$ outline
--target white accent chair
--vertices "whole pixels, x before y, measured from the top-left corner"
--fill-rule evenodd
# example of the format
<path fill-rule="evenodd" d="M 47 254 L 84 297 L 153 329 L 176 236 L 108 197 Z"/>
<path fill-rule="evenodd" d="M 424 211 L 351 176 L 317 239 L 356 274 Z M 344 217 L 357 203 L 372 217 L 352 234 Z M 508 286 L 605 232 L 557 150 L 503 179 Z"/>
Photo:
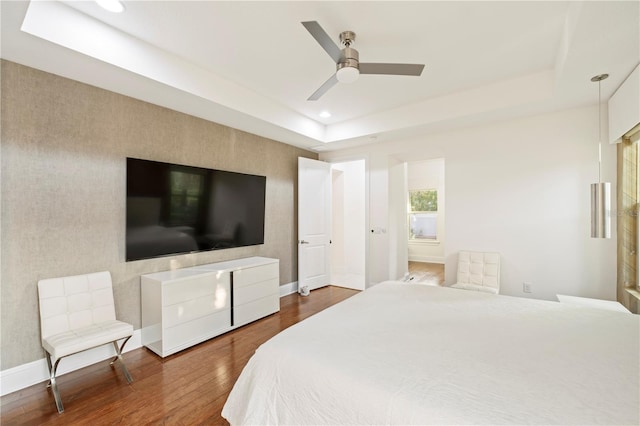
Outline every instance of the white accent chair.
<path fill-rule="evenodd" d="M 500 254 L 493 252 L 460 251 L 458 261 L 457 282 L 450 287 L 483 292 L 494 294 L 498 294 L 500 289 Z"/>
<path fill-rule="evenodd" d="M 63 357 L 103 345 L 112 343 L 116 353 L 111 365 L 118 359 L 128 383 L 133 381 L 122 359 L 122 349 L 133 333 L 133 325 L 116 320 L 111 277 L 110 272 L 99 272 L 90 274 L 58 278 L 40 280 L 38 284 L 42 345 L 45 350 L 46 358 L 50 374 L 50 380 L 47 387 L 51 387 L 58 412 L 62 413 L 64 409 L 56 382 L 56 372 L 59 362 Z M 116 342 L 124 338 L 120 348 Z"/>

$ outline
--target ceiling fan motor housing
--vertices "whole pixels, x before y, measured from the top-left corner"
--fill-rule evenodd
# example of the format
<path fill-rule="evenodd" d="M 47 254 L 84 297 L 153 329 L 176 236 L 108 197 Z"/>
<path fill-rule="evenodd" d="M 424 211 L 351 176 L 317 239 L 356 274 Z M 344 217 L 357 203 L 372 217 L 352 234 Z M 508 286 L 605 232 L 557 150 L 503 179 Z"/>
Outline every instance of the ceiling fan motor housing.
<path fill-rule="evenodd" d="M 356 35 L 354 32 L 350 31 L 345 31 L 340 33 L 339 38 L 340 42 L 347 47 L 349 47 L 351 43 L 355 42 Z"/>
<path fill-rule="evenodd" d="M 349 31 L 345 31 L 340 33 L 339 37 L 341 44 L 345 46 L 341 51 L 340 61 L 337 64 L 337 70 L 340 70 L 341 68 L 348 67 L 359 69 L 359 55 L 358 51 L 350 47 L 351 43 L 355 41 L 356 36 L 355 32 Z"/>
<path fill-rule="evenodd" d="M 348 67 L 359 68 L 359 55 L 357 50 L 349 47 L 346 47 L 341 50 L 341 55 L 340 60 L 337 64 L 337 70 L 338 70 L 344 67 Z"/>

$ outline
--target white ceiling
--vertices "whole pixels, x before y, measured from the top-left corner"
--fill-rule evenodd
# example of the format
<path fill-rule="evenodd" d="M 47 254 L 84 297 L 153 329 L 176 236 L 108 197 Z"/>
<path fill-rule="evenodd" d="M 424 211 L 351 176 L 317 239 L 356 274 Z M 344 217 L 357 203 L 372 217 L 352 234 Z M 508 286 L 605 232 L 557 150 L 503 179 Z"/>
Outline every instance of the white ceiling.
<path fill-rule="evenodd" d="M 603 99 L 607 99 L 640 61 L 640 1 L 567 2 L 543 1 L 461 2 L 456 1 L 366 2 L 125 1 L 125 13 L 107 13 L 91 1 L 5 2 L 1 4 L 2 34 L 1 54 L 3 58 L 291 144 L 320 151 L 413 136 L 430 131 L 589 104 L 597 102 L 597 89 L 589 78 L 605 72 L 612 76 L 602 83 Z M 338 34 L 346 29 L 357 33 L 355 46 L 362 62 L 426 63 L 422 77 L 363 75 L 354 84 L 337 84 L 317 102 L 305 100 L 335 72 L 335 64 L 299 22 L 317 20 L 338 44 Z M 318 116 L 323 109 L 332 112 L 330 119 Z"/>

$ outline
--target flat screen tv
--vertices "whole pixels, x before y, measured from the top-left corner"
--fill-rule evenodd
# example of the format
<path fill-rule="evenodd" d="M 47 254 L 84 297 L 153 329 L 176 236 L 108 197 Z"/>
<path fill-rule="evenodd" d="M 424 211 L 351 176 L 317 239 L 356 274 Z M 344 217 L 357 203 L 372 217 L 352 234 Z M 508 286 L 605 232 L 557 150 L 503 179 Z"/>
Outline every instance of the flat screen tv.
<path fill-rule="evenodd" d="M 130 261 L 177 254 L 263 244 L 264 240 L 265 195 L 266 177 L 131 158 L 127 158 L 126 179 L 126 260 Z"/>

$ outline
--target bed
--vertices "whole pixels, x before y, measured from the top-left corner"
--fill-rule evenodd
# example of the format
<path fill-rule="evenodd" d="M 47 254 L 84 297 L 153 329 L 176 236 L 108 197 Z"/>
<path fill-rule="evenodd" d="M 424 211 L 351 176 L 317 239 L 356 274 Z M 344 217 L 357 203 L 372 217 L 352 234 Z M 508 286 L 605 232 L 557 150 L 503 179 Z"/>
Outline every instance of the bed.
<path fill-rule="evenodd" d="M 449 288 L 385 281 L 283 331 L 259 347 L 244 369 L 234 386 L 221 413 L 232 425 L 253 424 L 578 424 L 638 425 L 640 421 L 640 316 L 555 302 L 488 294 Z"/>

